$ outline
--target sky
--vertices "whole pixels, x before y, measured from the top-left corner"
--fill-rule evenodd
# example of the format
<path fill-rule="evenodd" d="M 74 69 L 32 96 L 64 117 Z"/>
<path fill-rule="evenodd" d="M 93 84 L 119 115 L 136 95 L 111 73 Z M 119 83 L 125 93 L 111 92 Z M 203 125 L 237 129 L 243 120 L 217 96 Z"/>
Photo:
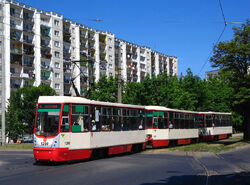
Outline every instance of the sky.
<path fill-rule="evenodd" d="M 186 71 L 189 67 L 194 74 L 204 78 L 206 71 L 216 70 L 212 67 L 208 59 L 213 47 L 221 34 L 224 27 L 224 21 L 220 7 L 219 0 L 156 0 L 152 1 L 146 0 L 128 0 L 124 1 L 114 0 L 31 0 L 19 0 L 17 1 L 45 11 L 52 11 L 58 13 L 71 20 L 102 31 L 108 31 L 114 33 L 116 37 L 138 45 L 150 47 L 152 49 L 170 56 L 176 56 L 178 59 L 178 74 L 186 75 Z M 250 19 L 250 0 L 221 0 L 222 9 L 227 22 L 241 22 L 245 23 L 246 19 Z M 221 42 L 233 39 L 233 26 L 240 26 L 240 24 L 228 24 L 220 40 Z M 92 21 L 98 19 L 103 21 Z"/>

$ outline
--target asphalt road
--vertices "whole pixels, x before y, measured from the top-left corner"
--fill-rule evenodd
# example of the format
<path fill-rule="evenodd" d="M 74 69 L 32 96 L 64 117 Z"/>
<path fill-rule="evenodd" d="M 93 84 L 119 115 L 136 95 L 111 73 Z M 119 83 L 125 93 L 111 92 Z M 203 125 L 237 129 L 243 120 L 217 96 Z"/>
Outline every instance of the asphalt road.
<path fill-rule="evenodd" d="M 203 185 L 245 185 L 250 184 L 250 146 L 242 149 L 223 153 L 219 155 L 211 153 L 183 153 L 171 152 L 165 153 L 147 152 L 129 155 L 118 156 L 102 159 L 85 161 L 74 163 L 68 163 L 60 164 L 55 166 L 46 164 L 40 165 L 35 165 L 34 162 L 32 151 L 0 151 L 0 185 L 52 185 L 93 185 L 91 184 L 100 185 L 110 184 L 119 185 L 178 185 L 182 184 Z"/>

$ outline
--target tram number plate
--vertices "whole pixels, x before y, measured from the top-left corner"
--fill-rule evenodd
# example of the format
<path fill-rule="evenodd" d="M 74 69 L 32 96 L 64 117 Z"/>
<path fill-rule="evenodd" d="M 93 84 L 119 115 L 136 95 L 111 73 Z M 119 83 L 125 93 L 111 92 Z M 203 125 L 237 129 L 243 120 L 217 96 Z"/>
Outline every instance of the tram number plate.
<path fill-rule="evenodd" d="M 49 145 L 48 142 L 41 142 L 41 145 L 44 146 L 48 146 Z"/>

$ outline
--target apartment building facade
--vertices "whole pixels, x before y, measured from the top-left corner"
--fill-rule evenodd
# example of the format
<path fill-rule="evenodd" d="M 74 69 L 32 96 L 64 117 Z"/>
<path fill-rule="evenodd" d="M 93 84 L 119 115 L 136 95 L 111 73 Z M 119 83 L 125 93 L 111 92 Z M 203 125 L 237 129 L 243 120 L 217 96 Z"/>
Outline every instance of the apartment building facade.
<path fill-rule="evenodd" d="M 6 100 L 10 97 L 10 92 L 27 85 L 38 86 L 41 84 L 48 84 L 56 90 L 57 95 L 75 95 L 72 82 L 77 89 L 80 95 L 84 95 L 84 88 L 89 87 L 90 83 L 97 82 L 103 75 L 112 76 L 118 75 L 118 69 L 120 65 L 122 78 L 128 82 L 141 82 L 148 73 L 152 77 L 164 73 L 171 75 L 177 75 L 177 58 L 168 56 L 164 54 L 152 50 L 148 47 L 141 46 L 117 39 L 113 33 L 97 30 L 65 18 L 61 15 L 53 12 L 46 12 L 12 0 L 1 0 L 0 24 L 1 42 L 1 62 L 4 62 L 4 76 Z"/>
<path fill-rule="evenodd" d="M 166 73 L 172 76 L 177 75 L 178 68 L 177 67 L 177 62 L 178 62 L 177 58 L 172 56 L 168 56 L 164 54 L 150 49 L 149 47 L 141 46 L 116 38 L 115 41 L 115 75 L 117 76 L 119 72 L 120 67 L 122 79 L 127 82 L 142 82 L 148 73 L 150 77 L 154 77 L 161 74 Z"/>

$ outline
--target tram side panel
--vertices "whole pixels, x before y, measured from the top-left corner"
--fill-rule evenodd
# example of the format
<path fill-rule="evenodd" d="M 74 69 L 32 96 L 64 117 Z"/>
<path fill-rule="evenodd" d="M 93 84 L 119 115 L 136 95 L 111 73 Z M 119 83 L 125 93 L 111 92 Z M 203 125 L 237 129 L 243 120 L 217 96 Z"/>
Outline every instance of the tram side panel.
<path fill-rule="evenodd" d="M 191 139 L 198 139 L 198 129 L 194 128 L 196 129 L 148 129 L 146 130 L 147 134 L 147 136 L 150 136 L 151 138 L 152 139 L 148 139 L 152 142 L 152 146 L 155 147 L 169 146 L 170 141 L 176 140 L 177 144 L 180 145 L 185 144 L 189 144 L 191 143 Z"/>
<path fill-rule="evenodd" d="M 201 128 L 200 131 L 202 138 L 204 141 L 208 141 L 216 139 L 223 139 L 227 138 L 227 137 L 232 135 L 232 126 L 226 126 L 224 127 L 213 127 Z M 215 138 L 216 137 L 218 138 Z"/>

